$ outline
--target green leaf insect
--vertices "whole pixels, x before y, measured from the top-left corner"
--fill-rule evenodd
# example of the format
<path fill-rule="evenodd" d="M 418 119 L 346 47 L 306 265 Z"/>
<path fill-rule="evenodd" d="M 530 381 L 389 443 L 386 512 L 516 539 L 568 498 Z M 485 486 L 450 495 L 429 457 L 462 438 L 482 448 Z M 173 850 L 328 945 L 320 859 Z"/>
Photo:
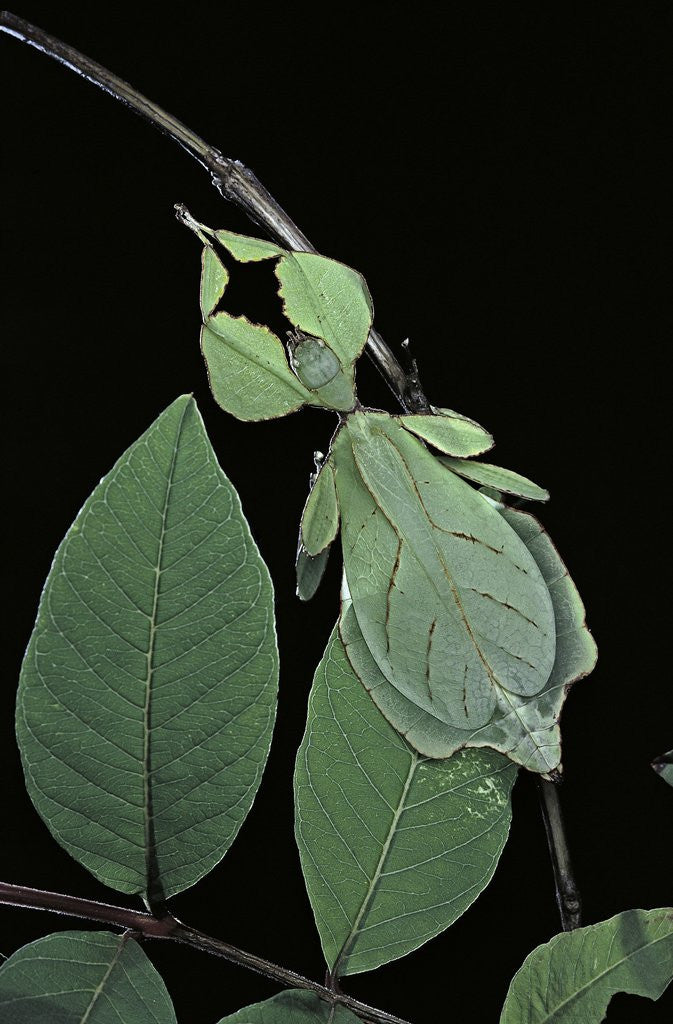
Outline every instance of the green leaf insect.
<path fill-rule="evenodd" d="M 495 706 L 489 721 L 477 729 L 463 728 L 441 721 L 432 710 L 427 711 L 392 685 L 376 663 L 362 635 L 346 580 L 344 584 L 340 632 L 353 668 L 372 698 L 387 718 L 415 748 L 429 756 L 439 758 L 449 757 L 463 747 L 492 747 L 528 769 L 546 775 L 559 769 L 561 757 L 560 731 L 558 721 L 564 699 L 571 684 L 591 672 L 596 660 L 596 647 L 585 623 L 583 606 L 576 589 L 548 536 L 534 517 L 529 514 L 509 509 L 499 512 L 535 559 L 551 598 L 555 629 L 555 656 L 552 670 L 541 691 L 533 696 L 522 695 L 497 687 Z"/>
<path fill-rule="evenodd" d="M 352 1012 L 345 1007 L 337 1004 L 331 1004 L 311 992 L 303 990 L 288 990 L 259 1003 L 248 1006 L 221 1020 L 218 1024 L 358 1024 L 359 1020 Z"/>
<path fill-rule="evenodd" d="M 122 892 L 140 894 L 148 901 L 166 898 L 192 886 L 218 863 L 233 841 L 253 802 L 267 758 L 275 716 L 278 664 L 271 580 L 245 522 L 236 492 L 217 463 L 194 400 L 185 395 L 170 405 L 120 459 L 87 500 L 58 550 L 43 591 L 37 621 L 23 662 L 17 703 L 16 726 L 28 793 L 56 840 L 103 883 Z"/>
<path fill-rule="evenodd" d="M 410 952 L 451 925 L 468 908 L 492 878 L 508 834 L 511 817 L 510 795 L 517 769 L 506 757 L 491 751 L 463 750 L 447 760 L 432 760 L 418 754 L 386 720 L 368 696 L 350 666 L 341 639 L 335 629 L 316 673 L 310 696 L 306 731 L 298 752 L 295 773 L 296 834 L 302 867 L 328 967 L 334 975 L 366 972 Z"/>
<path fill-rule="evenodd" d="M 536 523 L 542 542 L 520 536 L 521 519 L 503 514 L 493 504 L 444 466 L 394 418 L 380 413 L 355 413 L 348 417 L 331 446 L 341 523 L 346 587 L 341 632 L 353 668 L 385 715 L 419 752 L 431 757 L 448 757 L 463 746 L 490 746 L 530 769 L 546 774 L 558 767 L 560 760 L 557 721 L 567 684 L 592 668 L 596 650 L 584 624 L 582 605 L 565 569 Z"/>
<path fill-rule="evenodd" d="M 473 420 L 449 409 L 432 407 L 430 413 L 392 415 L 360 408 L 351 389 L 353 364 L 364 345 L 371 322 L 371 305 L 363 280 L 350 269 L 311 254 L 287 253 L 275 246 L 204 228 L 184 213 L 183 220 L 210 246 L 216 238 L 236 259 L 274 258 L 286 314 L 296 329 L 288 343 L 290 362 L 269 329 L 247 324 L 259 337 L 250 336 L 246 367 L 260 367 L 272 342 L 277 366 L 274 381 L 262 387 L 258 376 L 249 391 L 224 365 L 214 374 L 215 360 L 231 361 L 234 343 L 207 356 L 213 391 L 223 386 L 236 392 L 224 405 L 243 418 L 257 418 L 269 395 L 281 410 L 279 381 L 282 376 L 286 412 L 308 401 L 339 411 L 341 423 L 310 493 L 302 517 L 297 565 L 297 591 L 305 601 L 315 593 L 340 522 L 345 581 L 341 636 L 354 670 L 387 718 L 423 756 L 446 758 L 465 746 L 494 748 L 528 769 L 547 775 L 560 769 L 559 715 L 569 685 L 593 669 L 596 648 L 585 624 L 582 602 L 548 537 L 534 520 L 516 518 L 501 501 L 503 491 L 531 500 L 548 500 L 548 491 L 513 471 L 472 460 L 494 446 L 491 434 Z M 235 336 L 227 313 L 207 316 L 203 344 L 209 348 L 225 317 L 229 340 Z M 209 295 L 221 292 L 222 276 L 213 290 L 211 272 L 202 287 Z M 344 376 L 348 378 L 348 394 L 341 390 Z"/>
<path fill-rule="evenodd" d="M 511 983 L 499 1024 L 591 1024 L 603 1021 L 612 996 L 622 991 L 656 1000 L 661 996 L 673 978 L 673 908 L 663 908 L 649 911 L 639 910 L 626 911 L 600 923 L 561 934 L 535 949 L 526 959 Z"/>
<path fill-rule="evenodd" d="M 80 1024 L 87 1021 L 97 1024 L 176 1024 L 176 1016 L 165 984 L 139 945 L 126 933 L 121 935 L 102 931 L 64 931 L 41 938 L 19 949 L 0 966 L 0 1021 L 13 1024 Z"/>
<path fill-rule="evenodd" d="M 220 406 L 242 420 L 261 420 L 286 415 L 307 404 L 343 412 L 355 407 L 354 365 L 367 342 L 374 310 L 362 275 L 343 264 L 314 253 L 293 252 L 264 241 L 209 228 L 195 221 L 183 207 L 178 207 L 178 216 L 203 242 L 201 293 L 202 328 L 201 345 L 213 394 Z M 227 290 L 228 274 L 216 248 L 219 244 L 238 262 L 273 259 L 284 314 L 295 329 L 288 334 L 287 353 L 280 339 L 268 328 L 215 309 Z"/>

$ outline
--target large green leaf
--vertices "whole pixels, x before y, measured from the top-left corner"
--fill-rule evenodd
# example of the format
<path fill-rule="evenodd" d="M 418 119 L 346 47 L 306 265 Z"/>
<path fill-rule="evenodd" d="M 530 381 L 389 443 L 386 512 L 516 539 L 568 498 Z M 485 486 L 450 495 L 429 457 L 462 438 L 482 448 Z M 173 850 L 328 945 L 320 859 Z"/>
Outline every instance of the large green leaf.
<path fill-rule="evenodd" d="M 19 949 L 0 968 L 0 1023 L 5 1024 L 145 1024 L 177 1024 L 170 997 L 161 978 L 139 945 L 127 934 L 121 935 L 105 932 L 65 931 L 44 937 Z"/>
<path fill-rule="evenodd" d="M 673 749 L 656 758 L 652 763 L 653 768 L 669 785 L 673 786 Z"/>
<path fill-rule="evenodd" d="M 511 816 L 510 794 L 517 770 L 507 758 L 489 751 L 465 751 L 442 761 L 422 757 L 386 722 L 353 673 L 335 629 L 316 673 L 310 698 L 306 732 L 298 753 L 295 775 L 296 833 L 303 871 L 328 967 L 337 973 L 350 974 L 370 970 L 406 954 L 447 928 L 463 913 L 490 881 L 507 838 Z"/>
<path fill-rule="evenodd" d="M 551 941 L 536 948 L 526 959 L 511 983 L 500 1020 L 502 1024 L 597 1024 L 604 1019 L 609 1002 L 614 994 L 624 992 L 655 999 L 659 998 L 673 978 L 673 908 L 648 911 L 636 910 L 627 911 L 600 923 L 555 936 Z"/>
<path fill-rule="evenodd" d="M 550 496 L 548 491 L 518 473 L 488 463 L 476 462 L 466 459 L 441 456 L 438 460 L 452 470 L 465 478 L 490 488 L 510 494 L 516 495 L 530 500 L 547 501 Z"/>
<path fill-rule="evenodd" d="M 332 446 L 341 515 L 345 573 L 357 623 L 369 653 L 392 693 L 392 701 L 380 702 L 374 685 L 370 689 L 389 720 L 424 754 L 445 757 L 463 745 L 497 745 L 474 736 L 497 718 L 501 750 L 511 756 L 529 731 L 513 708 L 543 690 L 555 662 L 555 615 L 549 590 L 531 551 L 490 502 L 438 462 L 423 445 L 386 414 L 358 413 L 349 416 Z M 455 744 L 438 748 L 433 736 L 438 726 L 456 736 Z M 413 716 L 403 727 L 393 705 L 398 697 Z M 360 678 L 364 671 L 349 648 L 349 656 Z"/>
<path fill-rule="evenodd" d="M 152 898 L 170 896 L 194 884 L 220 860 L 235 837 L 253 801 L 267 757 L 275 712 L 278 667 L 271 581 L 242 514 L 238 496 L 217 463 L 194 400 L 185 395 L 174 402 L 126 452 L 86 502 L 58 550 L 43 592 L 37 620 L 23 663 L 17 707 L 17 732 L 29 794 L 55 838 L 101 881 L 119 890 Z"/>
<path fill-rule="evenodd" d="M 280 339 L 266 327 L 250 323 L 245 317 L 234 317 L 227 313 L 221 312 L 208 317 L 202 329 L 201 348 L 207 366 L 210 385 L 214 398 L 223 409 L 242 420 L 261 420 L 282 416 L 294 411 L 312 400 L 312 395 L 291 370 Z"/>
<path fill-rule="evenodd" d="M 218 1024 L 358 1024 L 358 1018 L 346 1008 L 337 1004 L 331 1005 L 311 992 L 300 990 L 287 990 L 263 1002 L 251 1005 L 221 1020 Z"/>
<path fill-rule="evenodd" d="M 591 671 L 596 662 L 596 646 L 586 626 L 582 601 L 563 563 L 545 531 L 532 515 L 504 508 L 501 513 L 535 558 L 550 593 L 555 618 L 556 646 L 554 666 L 545 686 L 539 694 L 529 698 L 508 693 L 499 702 L 489 723 L 474 731 L 459 729 L 440 722 L 393 688 L 375 663 L 359 629 L 346 584 L 339 628 L 350 660 L 360 679 L 384 714 L 413 745 L 431 757 L 447 757 L 462 746 L 488 746 L 500 751 L 530 770 L 545 774 L 559 767 L 561 755 L 560 735 L 558 721 L 564 699 L 571 684 Z"/>

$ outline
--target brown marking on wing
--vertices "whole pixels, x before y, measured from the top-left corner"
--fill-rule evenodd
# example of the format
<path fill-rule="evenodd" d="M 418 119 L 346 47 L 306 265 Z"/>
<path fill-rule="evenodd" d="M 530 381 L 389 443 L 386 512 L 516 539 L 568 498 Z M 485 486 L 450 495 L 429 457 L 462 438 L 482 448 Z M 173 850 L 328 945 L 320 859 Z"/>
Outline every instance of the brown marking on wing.
<path fill-rule="evenodd" d="M 511 610 L 518 614 L 526 621 L 537 629 L 539 629 L 538 624 L 527 616 L 519 609 L 505 601 L 499 599 L 489 593 L 481 591 L 473 587 L 469 587 L 468 589 L 482 597 L 487 598 L 493 601 L 506 609 Z"/>
<path fill-rule="evenodd" d="M 437 618 L 434 618 L 429 629 L 426 657 L 426 681 L 430 700 L 433 701 L 433 694 L 430 682 L 430 656 L 434 632 L 437 624 Z"/>

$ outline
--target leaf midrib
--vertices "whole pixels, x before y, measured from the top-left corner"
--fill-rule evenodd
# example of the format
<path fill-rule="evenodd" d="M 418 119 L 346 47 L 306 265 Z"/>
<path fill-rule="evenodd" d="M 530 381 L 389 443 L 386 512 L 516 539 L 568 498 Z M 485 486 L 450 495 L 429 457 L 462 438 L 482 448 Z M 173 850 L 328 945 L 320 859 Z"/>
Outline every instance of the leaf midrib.
<path fill-rule="evenodd" d="M 398 805 L 394 813 L 388 833 L 381 850 L 380 856 L 365 896 L 348 935 L 336 960 L 333 971 L 335 978 L 339 975 L 341 965 L 347 961 L 350 948 L 360 930 L 360 924 L 368 911 L 383 872 L 384 865 L 401 816 L 406 808 L 406 801 L 416 768 L 421 758 L 416 752 L 411 752 L 411 761 L 409 771 L 403 787 Z"/>
<path fill-rule="evenodd" d="M 109 964 L 99 984 L 93 994 L 89 1004 L 80 1020 L 80 1024 L 87 1024 L 91 1016 L 91 1013 L 121 956 L 129 936 L 126 932 L 121 937 L 116 951 Z"/>
<path fill-rule="evenodd" d="M 186 403 L 177 426 L 167 481 L 162 511 L 162 518 L 155 572 L 152 608 L 149 621 L 150 629 L 147 657 L 147 672 L 145 696 L 143 711 L 143 764 L 144 845 L 146 898 L 150 901 L 156 872 L 154 863 L 155 847 L 153 832 L 153 813 L 151 783 L 151 731 L 152 685 L 155 668 L 153 664 L 157 629 L 157 616 L 159 601 L 160 580 L 162 571 L 167 518 L 177 459 L 179 444 L 185 417 L 190 403 Z"/>

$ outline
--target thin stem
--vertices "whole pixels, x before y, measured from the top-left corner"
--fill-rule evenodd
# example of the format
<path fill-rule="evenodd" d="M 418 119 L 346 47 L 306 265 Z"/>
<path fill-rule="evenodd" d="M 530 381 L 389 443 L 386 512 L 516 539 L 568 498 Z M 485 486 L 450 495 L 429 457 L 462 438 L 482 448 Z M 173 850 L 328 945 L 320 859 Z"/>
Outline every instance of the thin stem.
<path fill-rule="evenodd" d="M 543 819 L 547 836 L 555 883 L 557 903 L 564 931 L 570 931 L 581 926 L 581 896 L 574 877 L 567 840 L 560 799 L 559 784 L 538 778 L 538 788 Z"/>
<path fill-rule="evenodd" d="M 223 197 L 239 206 L 276 241 L 299 251 L 316 251 L 306 237 L 249 169 L 240 162 L 224 156 L 172 116 L 138 92 L 120 78 L 76 50 L 9 12 L 0 12 L 0 29 L 55 59 L 122 102 L 178 143 L 210 172 L 213 183 Z M 556 881 L 558 902 L 564 930 L 580 924 L 580 895 L 572 873 L 563 823 L 557 786 L 551 782 L 539 780 L 539 793 Z M 430 405 L 421 386 L 415 362 L 405 350 L 410 369 L 407 373 L 376 330 L 371 330 L 368 340 L 368 352 L 404 408 L 411 412 L 429 411 Z"/>
<path fill-rule="evenodd" d="M 56 60 L 121 102 L 179 144 L 210 173 L 212 181 L 223 197 L 243 209 L 254 222 L 264 228 L 275 241 L 297 251 L 316 252 L 317 250 L 251 171 L 239 161 L 226 157 L 167 112 L 101 65 L 39 28 L 9 12 L 3 10 L 0 14 L 0 30 L 35 48 Z M 376 330 L 372 328 L 367 343 L 368 353 L 403 406 L 407 408 L 409 380 L 397 359 Z"/>
<path fill-rule="evenodd" d="M 146 939 L 161 939 L 179 942 L 245 967 L 285 986 L 311 991 L 331 1004 L 337 1003 L 344 1006 L 371 1024 L 409 1024 L 401 1018 L 370 1006 L 337 990 L 329 988 L 288 969 L 210 936 L 180 921 L 167 911 L 159 917 L 152 914 L 72 896 L 0 882 L 0 904 L 47 911 L 69 916 L 91 920 L 132 931 Z"/>

